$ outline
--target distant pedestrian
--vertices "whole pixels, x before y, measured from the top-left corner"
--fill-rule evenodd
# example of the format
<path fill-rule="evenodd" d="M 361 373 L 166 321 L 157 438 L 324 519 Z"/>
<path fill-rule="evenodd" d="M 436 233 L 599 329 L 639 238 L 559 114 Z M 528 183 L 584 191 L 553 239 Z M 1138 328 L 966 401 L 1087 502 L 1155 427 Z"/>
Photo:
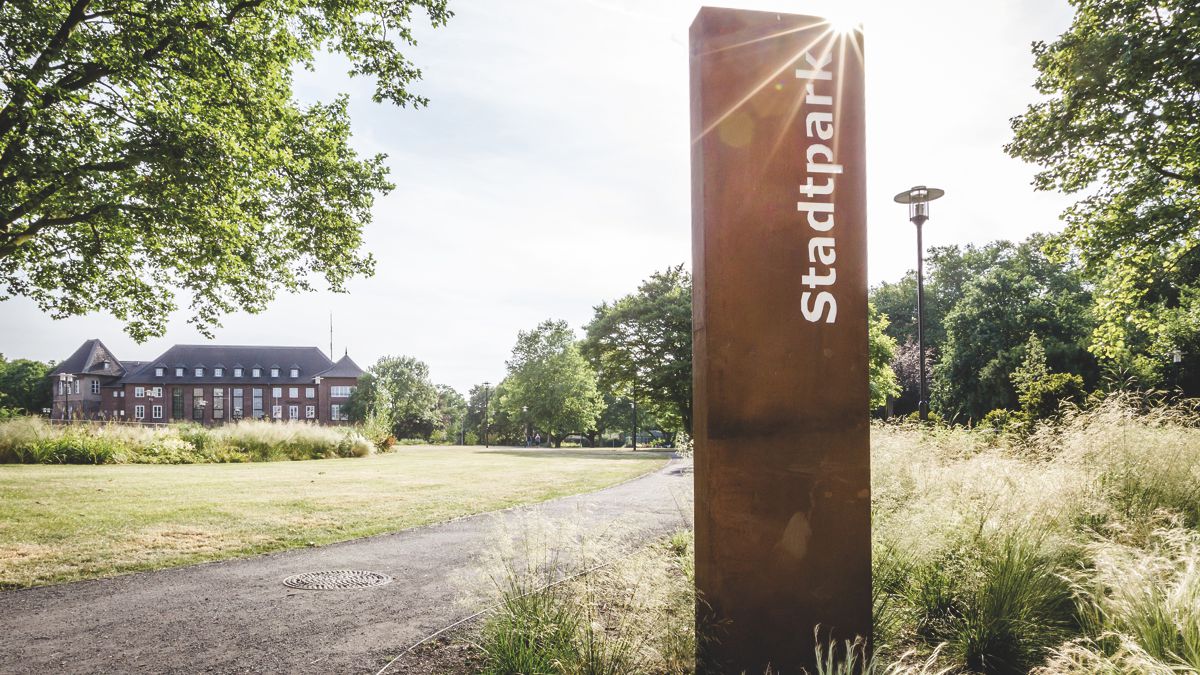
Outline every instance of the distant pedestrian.
<path fill-rule="evenodd" d="M 534 438 L 534 446 L 536 447 L 540 447 L 541 443 L 541 439 L 540 432 L 536 432 Z"/>

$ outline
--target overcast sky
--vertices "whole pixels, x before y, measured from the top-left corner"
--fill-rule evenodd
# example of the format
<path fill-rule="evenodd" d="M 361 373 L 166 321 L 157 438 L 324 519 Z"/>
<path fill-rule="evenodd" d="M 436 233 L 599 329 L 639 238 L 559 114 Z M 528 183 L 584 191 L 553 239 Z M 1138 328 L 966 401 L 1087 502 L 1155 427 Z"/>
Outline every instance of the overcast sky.
<path fill-rule="evenodd" d="M 345 62 L 331 57 L 296 79 L 301 100 L 327 100 L 339 92 L 350 93 L 356 147 L 363 153 L 386 152 L 396 190 L 376 202 L 374 221 L 367 228 L 366 245 L 378 259 L 377 275 L 349 283 L 349 294 L 280 295 L 262 315 L 229 315 L 215 338 L 225 344 L 329 345 L 329 312 L 333 312 L 335 356 L 347 350 L 364 369 L 385 353 L 413 355 L 429 363 L 434 380 L 465 392 L 475 382 L 500 380 L 517 332 L 548 318 L 564 318 L 578 329 L 591 318 L 593 305 L 627 294 L 652 272 L 691 259 L 687 30 L 701 3 L 683 0 L 450 0 L 456 15 L 445 29 L 419 29 L 420 46 L 407 52 L 425 73 L 417 89 L 432 100 L 425 110 L 402 109 L 370 102 L 371 81 L 347 79 Z M 1011 119 L 1036 97 L 1030 42 L 1052 39 L 1067 28 L 1071 15 L 1066 0 L 728 2 L 726 6 L 820 15 L 854 15 L 864 24 L 866 52 L 869 263 L 871 283 L 897 278 L 915 265 L 915 234 L 894 194 L 916 183 L 942 187 L 948 195 L 934 204 L 926 232 L 927 245 L 979 243 L 1057 229 L 1067 198 L 1034 192 L 1029 185 L 1034 169 L 1003 154 Z M 177 312 L 165 337 L 138 346 L 124 334 L 118 321 L 99 315 L 53 321 L 23 298 L 0 303 L 0 349 L 8 358 L 65 359 L 84 338 L 100 337 L 121 359 L 151 359 L 172 344 L 205 342 L 188 324 L 186 307 Z"/>

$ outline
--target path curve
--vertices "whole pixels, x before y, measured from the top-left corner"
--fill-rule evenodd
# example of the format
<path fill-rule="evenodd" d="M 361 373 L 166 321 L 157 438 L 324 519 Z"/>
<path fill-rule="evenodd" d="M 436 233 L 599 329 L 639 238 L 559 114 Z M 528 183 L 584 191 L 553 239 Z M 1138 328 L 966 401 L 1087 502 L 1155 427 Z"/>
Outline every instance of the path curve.
<path fill-rule="evenodd" d="M 691 463 L 674 459 L 664 469 L 606 489 L 501 512 L 467 517 L 445 523 L 309 549 L 301 549 L 241 559 L 39 588 L 0 592 L 0 673 L 204 672 L 209 673 L 374 673 L 405 647 L 469 612 L 461 603 L 460 579 L 469 578 L 477 557 L 489 544 L 499 521 L 512 521 L 534 511 L 550 518 L 569 518 L 587 528 L 616 524 L 641 541 L 691 524 Z M 385 586 L 355 591 L 300 591 L 283 586 L 282 579 L 297 573 L 334 569 L 366 569 L 390 574 L 396 581 Z"/>

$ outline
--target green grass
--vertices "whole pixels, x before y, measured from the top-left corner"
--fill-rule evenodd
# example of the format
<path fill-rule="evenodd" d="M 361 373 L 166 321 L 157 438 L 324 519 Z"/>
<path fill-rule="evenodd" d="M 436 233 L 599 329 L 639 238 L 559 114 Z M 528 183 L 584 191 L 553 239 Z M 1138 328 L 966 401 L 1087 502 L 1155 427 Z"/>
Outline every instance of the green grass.
<path fill-rule="evenodd" d="M 361 458 L 243 464 L 146 465 L 0 465 L 0 589 L 78 580 L 328 543 L 434 523 L 458 517 L 597 489 L 661 467 L 666 461 L 664 453 L 591 450 L 557 451 L 443 446 L 412 448 Z"/>

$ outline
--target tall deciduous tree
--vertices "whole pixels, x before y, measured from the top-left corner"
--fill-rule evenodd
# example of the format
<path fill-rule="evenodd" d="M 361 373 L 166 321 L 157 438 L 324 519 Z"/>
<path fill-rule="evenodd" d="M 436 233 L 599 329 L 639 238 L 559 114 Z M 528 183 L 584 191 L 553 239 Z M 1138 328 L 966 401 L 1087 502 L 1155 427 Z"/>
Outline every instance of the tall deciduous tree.
<path fill-rule="evenodd" d="M 995 265 L 976 279 L 965 283 L 963 296 L 945 318 L 946 341 L 934 371 L 931 405 L 947 418 L 963 422 L 978 419 L 995 408 L 1016 408 L 1017 402 L 1010 375 L 1024 360 L 1028 336 L 1034 332 L 1041 338 L 1049 365 L 1055 370 L 1079 374 L 1094 382 L 1097 376 L 1097 366 L 1085 347 L 1093 324 L 1091 293 L 1084 287 L 1080 270 L 1047 257 L 1044 251 L 1045 237 L 1037 235 L 1018 245 L 1001 242 L 990 245 L 1000 251 Z"/>
<path fill-rule="evenodd" d="M 1058 252 L 1074 251 L 1097 286 L 1099 322 L 1091 345 L 1094 352 L 1107 359 L 1128 360 L 1140 354 L 1160 364 L 1169 357 L 1165 352 L 1200 330 L 1198 323 L 1179 333 L 1167 324 L 1188 312 L 1175 312 L 1200 278 L 1200 55 L 1200 6 L 1193 0 L 1071 0 L 1077 11 L 1070 29 L 1052 43 L 1035 42 L 1038 90 L 1046 96 L 1013 121 L 1014 139 L 1006 148 L 1009 154 L 1043 166 L 1035 181 L 1036 188 L 1086 195 L 1065 213 L 1066 227 Z"/>
<path fill-rule="evenodd" d="M 0 354 L 0 406 L 19 408 L 31 414 L 41 414 L 42 409 L 50 407 L 52 403 L 52 393 L 51 384 L 47 377 L 51 369 L 51 365 L 38 361 L 23 359 L 8 361 Z"/>
<path fill-rule="evenodd" d="M 537 428 L 546 432 L 557 448 L 564 437 L 572 433 L 585 433 L 595 428 L 596 421 L 604 408 L 603 398 L 597 390 L 596 373 L 580 352 L 574 333 L 565 321 L 548 320 L 541 323 L 533 330 L 520 332 L 510 360 L 506 362 L 509 373 L 505 380 L 501 406 L 510 418 L 519 420 L 524 418 Z"/>
<path fill-rule="evenodd" d="M 106 310 L 126 322 L 126 330 L 138 340 L 162 333 L 178 287 L 190 297 L 193 323 L 206 334 L 227 311 L 261 311 L 278 290 L 311 290 L 318 277 L 339 292 L 349 277 L 373 272 L 373 259 L 359 250 L 375 196 L 391 189 L 381 154 L 361 159 L 351 147 L 346 98 L 303 106 L 293 96 L 293 69 L 313 64 L 316 53 L 329 50 L 349 58 L 352 74 L 375 78 L 375 99 L 401 105 L 423 105 L 425 100 L 408 89 L 421 74 L 396 45 L 413 45 L 412 14 L 421 10 L 436 27 L 451 16 L 443 0 L 9 0 L 0 3 L 0 299 L 25 295 L 56 317 Z"/>
<path fill-rule="evenodd" d="M 690 275 L 682 264 L 654 274 L 640 285 L 637 292 L 597 307 L 592 322 L 588 324 L 582 350 L 599 372 L 601 387 L 606 391 L 622 397 L 637 399 L 638 405 L 652 410 L 658 420 L 666 426 L 691 432 L 692 418 L 692 284 Z"/>
<path fill-rule="evenodd" d="M 388 424 L 397 438 L 428 438 L 431 431 L 437 427 L 442 417 L 438 414 L 439 392 L 430 379 L 428 365 L 414 358 L 405 356 L 384 356 L 361 377 L 349 403 L 349 414 L 353 420 L 363 420 L 373 415 L 379 415 Z"/>

